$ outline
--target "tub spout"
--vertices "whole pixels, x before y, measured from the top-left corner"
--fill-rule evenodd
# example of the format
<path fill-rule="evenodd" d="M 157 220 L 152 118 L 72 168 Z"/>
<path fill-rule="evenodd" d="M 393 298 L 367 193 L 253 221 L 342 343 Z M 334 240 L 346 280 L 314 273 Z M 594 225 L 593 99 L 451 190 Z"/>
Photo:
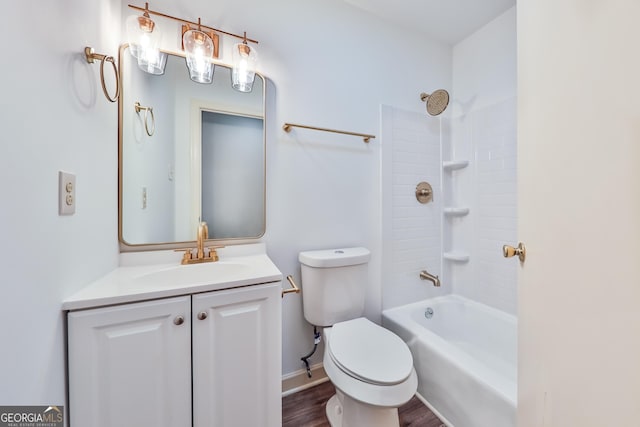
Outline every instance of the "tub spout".
<path fill-rule="evenodd" d="M 440 287 L 441 283 L 439 277 L 431 274 L 425 270 L 420 271 L 420 278 L 423 280 L 428 280 L 432 282 L 435 287 Z"/>

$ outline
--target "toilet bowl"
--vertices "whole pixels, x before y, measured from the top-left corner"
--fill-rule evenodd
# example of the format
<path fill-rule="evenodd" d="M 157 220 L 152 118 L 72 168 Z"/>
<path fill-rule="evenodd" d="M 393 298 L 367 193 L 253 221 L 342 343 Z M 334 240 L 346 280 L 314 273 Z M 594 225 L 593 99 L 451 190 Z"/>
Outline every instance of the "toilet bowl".
<path fill-rule="evenodd" d="M 326 414 L 332 427 L 399 427 L 398 407 L 409 401 L 417 390 L 417 378 L 413 365 L 413 358 L 407 346 L 398 336 L 363 317 L 367 285 L 368 263 L 371 254 L 367 248 L 355 247 L 301 252 L 298 257 L 301 264 L 303 308 L 305 318 L 310 324 L 322 327 L 325 341 L 325 350 L 323 358 L 324 369 L 336 389 L 336 394 L 327 401 Z"/>
<path fill-rule="evenodd" d="M 324 328 L 325 349 L 323 361 L 325 371 L 336 389 L 336 394 L 327 402 L 326 413 L 332 427 L 399 427 L 397 408 L 410 400 L 417 390 L 417 377 L 414 369 L 412 356 L 406 344 L 396 335 L 363 317 L 335 324 L 332 328 Z"/>

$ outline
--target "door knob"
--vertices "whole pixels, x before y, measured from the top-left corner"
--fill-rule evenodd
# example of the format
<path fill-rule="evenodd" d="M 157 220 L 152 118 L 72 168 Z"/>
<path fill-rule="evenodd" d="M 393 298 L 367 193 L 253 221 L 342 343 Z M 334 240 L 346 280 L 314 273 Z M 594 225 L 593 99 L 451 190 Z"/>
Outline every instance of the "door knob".
<path fill-rule="evenodd" d="M 173 323 L 178 326 L 182 325 L 184 322 L 184 317 L 182 315 L 178 315 L 180 316 L 175 317 Z"/>
<path fill-rule="evenodd" d="M 198 312 L 197 318 L 200 320 L 205 320 L 207 317 L 207 313 L 203 311 L 199 313 Z"/>
<path fill-rule="evenodd" d="M 503 245 L 503 255 L 506 259 L 514 256 L 518 256 L 519 260 L 524 263 L 526 256 L 526 250 L 525 245 L 521 242 L 519 242 L 517 247 L 513 247 L 509 245 Z"/>

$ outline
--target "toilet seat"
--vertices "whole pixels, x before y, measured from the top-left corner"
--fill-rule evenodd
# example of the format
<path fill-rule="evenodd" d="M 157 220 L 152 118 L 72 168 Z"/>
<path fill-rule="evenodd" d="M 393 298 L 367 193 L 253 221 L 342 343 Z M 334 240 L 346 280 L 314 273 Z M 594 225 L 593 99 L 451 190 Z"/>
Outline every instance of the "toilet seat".
<path fill-rule="evenodd" d="M 339 369 L 358 380 L 371 384 L 383 386 L 389 386 L 399 384 L 407 380 L 413 371 L 413 358 L 407 346 L 399 337 L 383 327 L 377 325 L 365 318 L 359 318 L 338 323 L 332 327 L 331 338 L 328 343 L 329 356 Z"/>

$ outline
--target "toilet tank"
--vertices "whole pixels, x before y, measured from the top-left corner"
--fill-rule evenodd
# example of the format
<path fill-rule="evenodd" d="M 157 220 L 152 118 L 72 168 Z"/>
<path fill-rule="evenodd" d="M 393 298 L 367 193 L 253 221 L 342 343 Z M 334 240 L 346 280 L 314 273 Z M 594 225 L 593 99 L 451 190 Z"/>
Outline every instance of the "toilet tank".
<path fill-rule="evenodd" d="M 368 269 L 367 265 L 370 258 L 370 253 L 368 249 L 360 247 L 350 248 L 310 251 L 301 252 L 298 259 L 301 264 L 303 308 L 304 316 L 309 323 L 319 326 L 330 326 L 339 322 L 361 317 L 364 312 L 365 295 L 368 278 Z"/>

